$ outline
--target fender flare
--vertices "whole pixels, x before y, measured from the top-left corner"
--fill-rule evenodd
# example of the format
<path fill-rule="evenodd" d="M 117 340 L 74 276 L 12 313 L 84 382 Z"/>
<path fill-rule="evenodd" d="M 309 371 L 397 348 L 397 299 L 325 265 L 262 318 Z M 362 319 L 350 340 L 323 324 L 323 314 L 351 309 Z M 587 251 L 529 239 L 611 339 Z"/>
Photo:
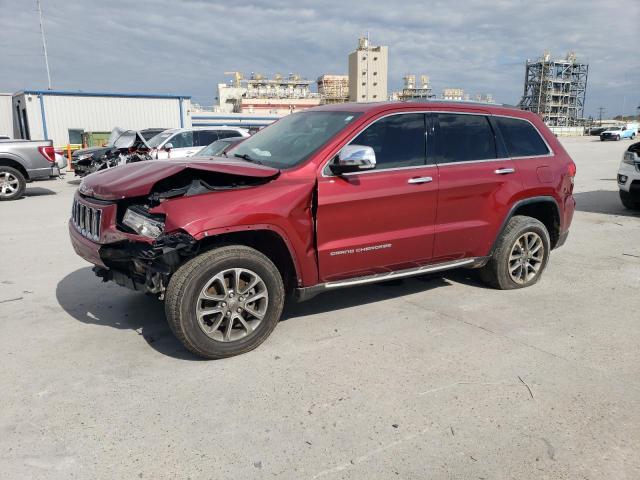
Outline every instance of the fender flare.
<path fill-rule="evenodd" d="M 495 250 L 498 239 L 506 227 L 509 221 L 514 215 L 515 211 L 520 207 L 527 205 L 539 203 L 551 203 L 555 208 L 556 213 L 560 222 L 562 221 L 560 208 L 556 199 L 551 196 L 537 196 L 523 199 L 516 202 L 512 205 L 508 213 L 505 217 L 492 244 L 487 257 L 491 257 Z"/>

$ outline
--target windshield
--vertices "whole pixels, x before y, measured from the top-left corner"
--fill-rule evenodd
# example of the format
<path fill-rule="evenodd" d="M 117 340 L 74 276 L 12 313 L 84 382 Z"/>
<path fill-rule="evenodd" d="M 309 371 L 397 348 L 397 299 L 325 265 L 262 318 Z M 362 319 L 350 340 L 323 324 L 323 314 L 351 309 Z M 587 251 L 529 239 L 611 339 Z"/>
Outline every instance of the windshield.
<path fill-rule="evenodd" d="M 146 130 L 140 131 L 140 133 L 147 143 L 151 138 L 152 138 L 162 132 L 163 132 L 163 129 L 157 129 L 153 130 Z"/>
<path fill-rule="evenodd" d="M 307 159 L 337 133 L 351 123 L 361 114 L 357 112 L 313 111 L 289 114 L 266 128 L 258 132 L 227 152 L 228 157 L 235 156 L 279 169 L 284 169 L 294 167 Z"/>
<path fill-rule="evenodd" d="M 147 144 L 152 148 L 156 148 L 161 144 L 167 139 L 172 136 L 174 132 L 170 131 L 171 132 L 164 132 L 157 135 L 147 141 Z"/>
<path fill-rule="evenodd" d="M 221 154 L 232 144 L 242 139 L 242 138 L 237 140 L 230 138 L 228 139 L 224 139 L 218 140 L 205 147 L 201 151 L 197 152 L 195 156 L 217 156 Z"/>
<path fill-rule="evenodd" d="M 611 127 L 607 129 L 611 131 L 616 131 L 621 130 L 622 127 Z"/>

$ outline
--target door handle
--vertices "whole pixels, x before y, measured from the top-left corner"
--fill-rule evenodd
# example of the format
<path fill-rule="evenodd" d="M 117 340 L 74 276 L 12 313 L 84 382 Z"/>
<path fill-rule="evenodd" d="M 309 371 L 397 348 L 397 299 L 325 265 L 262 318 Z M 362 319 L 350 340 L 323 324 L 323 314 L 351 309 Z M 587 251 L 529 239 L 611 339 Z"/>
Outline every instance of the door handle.
<path fill-rule="evenodd" d="M 409 179 L 408 182 L 410 184 L 416 184 L 429 183 L 433 181 L 432 177 L 426 176 L 428 177 L 414 177 Z"/>
<path fill-rule="evenodd" d="M 515 173 L 515 169 L 513 168 L 500 168 L 502 169 L 497 169 L 493 172 L 496 174 L 500 175 L 504 175 L 508 174 Z"/>

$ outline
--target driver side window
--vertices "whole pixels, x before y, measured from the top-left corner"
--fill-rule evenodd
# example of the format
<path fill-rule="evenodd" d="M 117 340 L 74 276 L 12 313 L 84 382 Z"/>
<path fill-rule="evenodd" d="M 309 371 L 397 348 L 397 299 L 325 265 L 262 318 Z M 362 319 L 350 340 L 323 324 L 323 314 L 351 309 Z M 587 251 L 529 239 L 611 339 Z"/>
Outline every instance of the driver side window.
<path fill-rule="evenodd" d="M 372 147 L 376 155 L 376 170 L 426 165 L 426 132 L 425 115 L 421 113 L 414 114 L 403 114 L 393 115 L 380 119 L 368 127 L 350 142 L 350 144 L 367 146 Z"/>
<path fill-rule="evenodd" d="M 193 147 L 193 132 L 183 132 L 175 135 L 170 139 L 169 139 L 167 143 L 171 143 L 174 149 L 177 148 L 186 148 Z"/>

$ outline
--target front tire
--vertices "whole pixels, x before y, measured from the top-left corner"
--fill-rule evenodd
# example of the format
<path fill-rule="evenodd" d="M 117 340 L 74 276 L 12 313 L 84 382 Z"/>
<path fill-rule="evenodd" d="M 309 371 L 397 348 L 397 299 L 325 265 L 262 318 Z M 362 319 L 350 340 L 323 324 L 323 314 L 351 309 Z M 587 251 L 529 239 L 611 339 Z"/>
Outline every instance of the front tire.
<path fill-rule="evenodd" d="M 488 263 L 480 269 L 480 276 L 484 283 L 494 288 L 505 290 L 522 288 L 530 286 L 538 282 L 544 271 L 548 262 L 550 247 L 550 236 L 545 226 L 537 219 L 525 216 L 514 216 L 509 221 L 506 227 L 498 237 L 495 249 Z"/>
<path fill-rule="evenodd" d="M 6 166 L 0 166 L 0 201 L 6 201 L 15 200 L 22 197 L 26 188 L 26 180 L 23 174 L 16 169 Z"/>
<path fill-rule="evenodd" d="M 640 201 L 636 200 L 627 192 L 623 190 L 619 190 L 619 194 L 621 202 L 626 209 L 633 210 L 640 210 Z"/>
<path fill-rule="evenodd" d="M 209 359 L 220 359 L 245 353 L 259 346 L 271 333 L 279 321 L 284 304 L 285 292 L 282 278 L 277 268 L 269 258 L 252 248 L 240 245 L 218 247 L 189 260 L 174 273 L 167 287 L 165 309 L 168 322 L 173 332 L 186 348 L 196 355 Z"/>

